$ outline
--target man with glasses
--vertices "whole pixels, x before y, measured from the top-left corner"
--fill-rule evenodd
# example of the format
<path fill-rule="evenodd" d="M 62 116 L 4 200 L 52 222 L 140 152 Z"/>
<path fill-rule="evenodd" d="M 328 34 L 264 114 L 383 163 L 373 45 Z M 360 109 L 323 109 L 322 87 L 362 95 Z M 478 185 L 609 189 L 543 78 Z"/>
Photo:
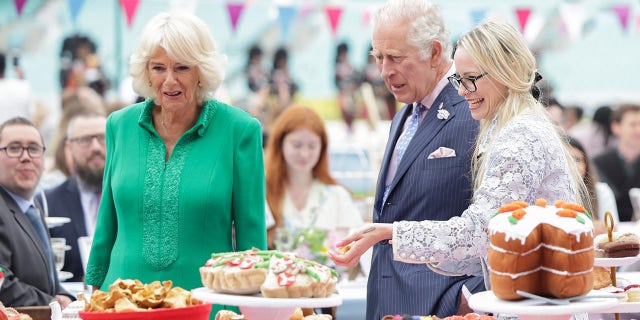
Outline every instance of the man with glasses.
<path fill-rule="evenodd" d="M 75 282 L 83 281 L 84 271 L 77 238 L 85 236 L 93 237 L 101 193 L 106 150 L 105 145 L 106 115 L 93 111 L 86 111 L 71 118 L 68 127 L 65 146 L 67 154 L 71 159 L 72 170 L 75 174 L 55 188 L 46 191 L 46 195 L 50 216 L 67 217 L 71 219 L 70 223 L 51 229 L 52 236 L 65 238 L 67 244 L 71 246 L 70 250 L 66 251 L 65 262 L 62 270 L 74 274 L 68 281 Z"/>
<path fill-rule="evenodd" d="M 4 281 L 0 290 L 0 300 L 7 306 L 46 306 L 55 299 L 65 308 L 70 302 L 72 296 L 61 287 L 53 265 L 50 246 L 50 239 L 41 212 L 41 204 L 33 198 L 44 168 L 44 155 L 45 149 L 42 136 L 36 127 L 27 119 L 18 117 L 10 119 L 0 125 L 0 266 L 5 269 Z"/>

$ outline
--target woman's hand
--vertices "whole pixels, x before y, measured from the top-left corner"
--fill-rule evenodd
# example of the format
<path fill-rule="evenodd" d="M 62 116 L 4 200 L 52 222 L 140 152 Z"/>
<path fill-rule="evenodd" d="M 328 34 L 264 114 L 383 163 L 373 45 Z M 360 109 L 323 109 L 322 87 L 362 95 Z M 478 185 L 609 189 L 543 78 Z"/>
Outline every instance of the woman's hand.
<path fill-rule="evenodd" d="M 368 224 L 364 226 L 337 242 L 334 246 L 337 249 L 328 253 L 329 258 L 337 265 L 341 266 L 354 267 L 358 265 L 360 258 L 367 250 L 380 241 L 392 238 L 393 226 L 390 224 L 374 223 L 376 224 Z"/>

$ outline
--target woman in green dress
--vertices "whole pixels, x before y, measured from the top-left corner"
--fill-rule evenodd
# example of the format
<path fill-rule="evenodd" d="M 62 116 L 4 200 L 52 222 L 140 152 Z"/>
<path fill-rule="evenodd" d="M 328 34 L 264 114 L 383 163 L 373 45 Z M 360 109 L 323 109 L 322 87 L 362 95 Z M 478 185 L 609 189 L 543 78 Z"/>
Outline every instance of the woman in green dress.
<path fill-rule="evenodd" d="M 153 18 L 144 29 L 138 49 L 131 58 L 130 67 L 134 90 L 147 100 L 112 113 L 107 122 L 106 139 L 107 152 L 102 195 L 96 228 L 86 274 L 86 283 L 104 291 L 118 278 L 138 279 L 144 283 L 160 280 L 172 280 L 174 285 L 188 290 L 202 286 L 198 269 L 213 253 L 255 248 L 266 249 L 264 166 L 263 162 L 261 128 L 258 121 L 243 111 L 214 99 L 212 95 L 223 80 L 226 57 L 218 52 L 214 41 L 205 23 L 194 15 L 162 13 Z M 222 306 L 214 306 L 213 315 Z"/>

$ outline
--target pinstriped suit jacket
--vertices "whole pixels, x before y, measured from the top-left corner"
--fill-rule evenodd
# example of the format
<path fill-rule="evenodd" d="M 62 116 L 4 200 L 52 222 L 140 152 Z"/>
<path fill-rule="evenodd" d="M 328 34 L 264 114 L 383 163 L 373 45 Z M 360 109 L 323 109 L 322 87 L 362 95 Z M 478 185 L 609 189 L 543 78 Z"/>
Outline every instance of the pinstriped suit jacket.
<path fill-rule="evenodd" d="M 409 145 L 397 170 L 386 202 L 382 203 L 389 163 L 396 143 L 403 129 L 403 124 L 412 111 L 411 105 L 406 105 L 394 116 L 377 184 L 373 216 L 373 222 L 390 223 L 401 220 L 446 220 L 463 212 L 468 206 L 472 196 L 471 173 L 471 158 L 479 124 L 471 116 L 466 102 L 451 85 L 447 84 L 430 108 Z M 455 314 L 458 309 L 461 285 L 466 283 L 473 292 L 485 290 L 482 277 L 449 277 L 434 273 L 425 264 L 410 264 L 394 261 L 392 248 L 386 240 L 374 246 L 367 293 L 367 320 L 378 320 L 389 314 L 432 315 L 443 317 Z M 436 159 L 427 159 L 428 155 L 440 147 L 446 147 L 456 150 L 456 157 Z M 439 103 L 450 113 L 448 119 L 437 119 Z"/>

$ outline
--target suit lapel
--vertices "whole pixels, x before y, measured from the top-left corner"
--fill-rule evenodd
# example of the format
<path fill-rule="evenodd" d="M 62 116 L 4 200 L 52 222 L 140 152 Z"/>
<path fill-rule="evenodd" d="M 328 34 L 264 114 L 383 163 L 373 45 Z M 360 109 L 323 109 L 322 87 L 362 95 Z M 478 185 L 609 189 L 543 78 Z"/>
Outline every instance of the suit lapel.
<path fill-rule="evenodd" d="M 453 89 L 451 85 L 447 85 L 431 106 L 418 128 L 416 133 L 409 144 L 401 162 L 398 166 L 395 176 L 391 184 L 390 194 L 397 184 L 423 151 L 431 142 L 434 138 L 445 126 L 448 122 L 454 119 L 459 108 L 455 106 L 463 99 L 457 95 L 452 96 L 448 89 Z M 447 119 L 437 119 L 438 110 L 441 102 L 444 108 L 450 113 Z"/>
<path fill-rule="evenodd" d="M 0 193 L 4 199 L 7 206 L 9 210 L 13 215 L 17 225 L 19 226 L 33 243 L 41 257 L 47 264 L 48 262 L 47 254 L 44 247 L 35 229 L 24 212 L 20 208 L 10 195 L 4 191 L 4 189 L 0 188 Z M 36 204 L 36 206 L 39 211 L 39 208 Z"/>

